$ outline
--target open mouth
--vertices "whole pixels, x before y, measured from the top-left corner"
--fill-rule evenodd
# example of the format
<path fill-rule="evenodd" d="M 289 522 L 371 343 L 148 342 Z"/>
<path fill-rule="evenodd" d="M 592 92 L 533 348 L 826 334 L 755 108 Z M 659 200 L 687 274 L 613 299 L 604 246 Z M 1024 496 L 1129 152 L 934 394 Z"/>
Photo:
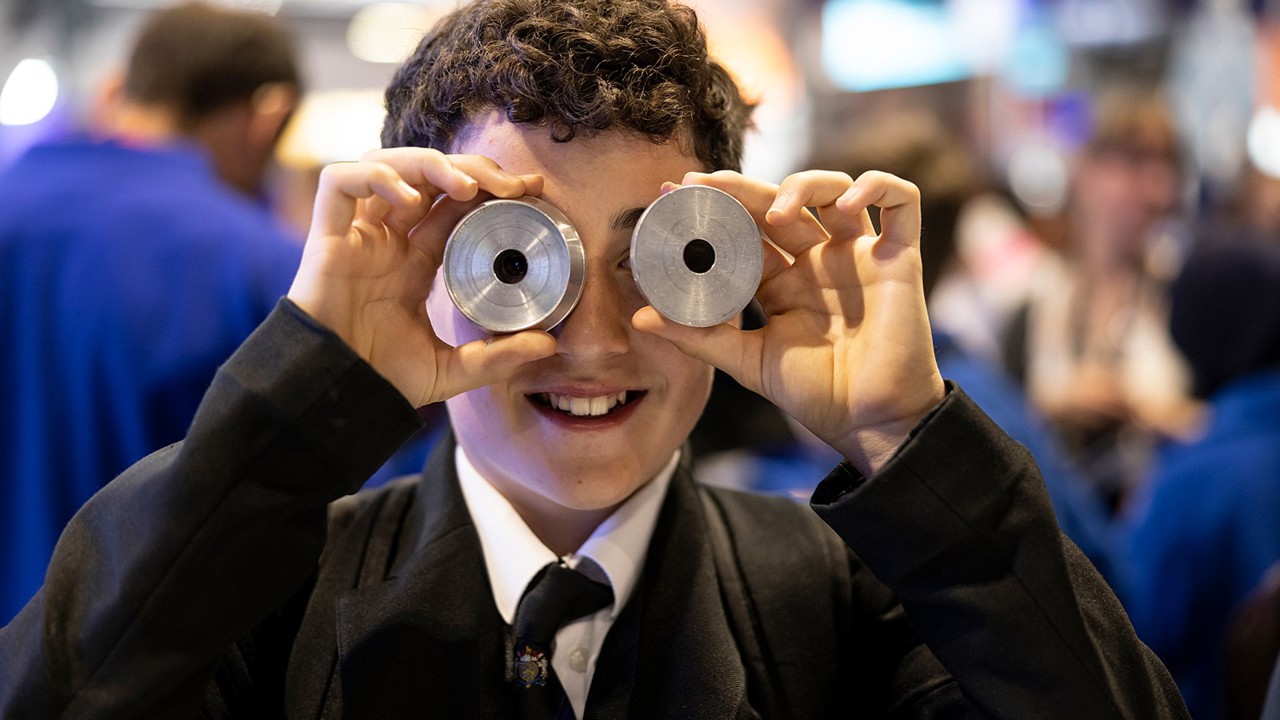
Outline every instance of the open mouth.
<path fill-rule="evenodd" d="M 583 397 L 564 395 L 553 393 L 535 393 L 528 396 L 534 404 L 550 409 L 571 417 L 579 418 L 602 417 L 616 412 L 632 404 L 644 395 L 644 391 L 624 390 L 617 393 L 591 397 Z"/>

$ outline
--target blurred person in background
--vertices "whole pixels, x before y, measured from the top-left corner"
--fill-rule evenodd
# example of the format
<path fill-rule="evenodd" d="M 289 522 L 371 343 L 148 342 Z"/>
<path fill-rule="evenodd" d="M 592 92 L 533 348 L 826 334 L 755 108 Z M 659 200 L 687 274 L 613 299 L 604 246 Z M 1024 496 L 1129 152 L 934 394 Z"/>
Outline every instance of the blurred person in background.
<path fill-rule="evenodd" d="M 1260 168 L 1250 161 L 1243 169 L 1239 179 L 1230 196 L 1222 202 L 1220 207 L 1212 208 L 1210 215 L 1212 224 L 1218 227 L 1226 225 L 1255 237 L 1280 241 L 1280 178 Z"/>
<path fill-rule="evenodd" d="M 1172 289 L 1171 324 L 1172 337 L 1191 363 L 1195 394 L 1208 400 L 1208 419 L 1202 434 L 1192 441 L 1162 446 L 1141 491 L 1124 510 L 1125 550 L 1130 581 L 1117 587 L 1140 636 L 1164 661 L 1178 683 L 1196 720 L 1213 720 L 1224 716 L 1224 642 L 1230 617 L 1244 599 L 1261 584 L 1269 568 L 1280 559 L 1280 244 L 1269 238 L 1265 241 L 1203 241 L 1193 250 Z"/>
<path fill-rule="evenodd" d="M 1061 527 L 1109 580 L 1112 575 L 1113 533 L 1105 504 L 1083 477 L 1076 472 L 1060 443 L 1017 385 L 996 362 L 971 349 L 935 314 L 934 291 L 945 279 L 959 277 L 966 272 L 957 255 L 957 227 L 968 202 L 984 193 L 983 173 L 963 138 L 945 128 L 932 116 L 921 114 L 896 118 L 894 122 L 812 159 L 808 165 L 840 170 L 855 178 L 872 168 L 915 180 L 921 191 L 922 213 L 921 247 L 924 289 L 928 300 L 936 359 L 943 376 L 958 383 L 1006 433 L 1029 449 L 1040 468 Z M 694 445 L 716 450 L 703 455 L 697 469 L 704 482 L 807 499 L 824 470 L 839 459 L 833 450 L 771 406 L 764 407 L 762 399 L 744 407 L 751 393 L 717 385 L 706 413 L 695 430 Z M 738 437 L 738 442 L 712 442 L 707 437 Z"/>
<path fill-rule="evenodd" d="M 1259 585 L 1237 605 L 1228 623 L 1223 651 L 1223 661 L 1226 720 L 1280 720 L 1280 662 L 1280 587 L 1280 561 L 1267 571 Z M 1275 695 L 1269 715 L 1267 706 L 1271 695 Z"/>
<path fill-rule="evenodd" d="M 1062 237 L 1045 239 L 1060 251 L 1046 255 L 1037 272 L 1029 299 L 1005 332 L 1005 362 L 1012 375 L 1023 383 L 1032 402 L 1048 417 L 1076 463 L 1112 506 L 1116 506 L 1144 473 L 1155 445 L 1163 438 L 1186 436 L 1196 426 L 1198 406 L 1189 398 L 1189 374 L 1168 335 L 1167 286 L 1177 267 L 1180 252 L 1169 230 L 1182 194 L 1182 167 L 1179 137 L 1168 104 L 1156 90 L 1118 87 L 1101 90 L 1095 98 L 1090 138 L 1073 162 L 1067 199 L 1059 229 Z"/>
<path fill-rule="evenodd" d="M 189 4 L 158 11 L 142 26 L 123 75 L 106 81 L 95 116 L 99 137 L 82 137 L 35 147 L 0 176 L 0 339 L 6 347 L 0 368 L 0 626 L 9 620 L 41 585 L 54 544 L 66 521 L 105 481 L 151 451 L 181 439 L 214 372 L 286 292 L 301 255 L 301 243 L 273 218 L 263 195 L 264 174 L 300 92 L 299 71 L 291 38 L 266 15 Z"/>

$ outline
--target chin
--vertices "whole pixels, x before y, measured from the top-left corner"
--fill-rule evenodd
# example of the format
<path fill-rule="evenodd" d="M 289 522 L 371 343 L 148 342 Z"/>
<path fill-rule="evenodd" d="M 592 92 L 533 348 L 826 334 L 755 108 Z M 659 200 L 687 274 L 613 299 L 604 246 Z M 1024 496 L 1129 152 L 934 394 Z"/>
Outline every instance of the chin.
<path fill-rule="evenodd" d="M 639 479 L 621 480 L 621 474 L 595 474 L 590 477 L 574 473 L 553 476 L 559 478 L 578 478 L 574 480 L 551 480 L 544 488 L 544 496 L 565 508 L 580 511 L 590 511 L 609 510 L 621 504 L 647 481 Z"/>

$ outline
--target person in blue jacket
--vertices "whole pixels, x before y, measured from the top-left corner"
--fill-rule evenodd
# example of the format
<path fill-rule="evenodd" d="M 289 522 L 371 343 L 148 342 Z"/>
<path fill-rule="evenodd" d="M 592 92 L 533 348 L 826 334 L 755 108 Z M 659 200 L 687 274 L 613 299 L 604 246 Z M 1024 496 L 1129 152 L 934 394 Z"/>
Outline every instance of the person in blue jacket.
<path fill-rule="evenodd" d="M 0 174 L 0 341 L 6 348 L 0 359 L 0 626 L 10 620 L 42 582 L 56 540 L 67 520 L 103 483 L 146 454 L 182 438 L 216 369 L 262 320 L 288 288 L 301 256 L 301 242 L 272 215 L 262 194 L 263 175 L 300 92 L 299 72 L 291 39 L 269 16 L 186 4 L 156 13 L 142 27 L 120 80 L 106 82 L 101 120 L 108 137 L 78 137 L 35 147 Z"/>
<path fill-rule="evenodd" d="M 1199 439 L 1162 448 L 1141 495 L 1125 508 L 1124 529 L 1129 581 L 1118 588 L 1139 636 L 1163 658 L 1181 689 L 1193 717 L 1204 720 L 1224 717 L 1224 643 L 1232 613 L 1280 558 L 1280 244 L 1271 239 L 1257 242 L 1204 241 L 1191 253 L 1172 291 L 1172 336 L 1193 367 L 1196 393 L 1209 400 L 1210 416 Z"/>

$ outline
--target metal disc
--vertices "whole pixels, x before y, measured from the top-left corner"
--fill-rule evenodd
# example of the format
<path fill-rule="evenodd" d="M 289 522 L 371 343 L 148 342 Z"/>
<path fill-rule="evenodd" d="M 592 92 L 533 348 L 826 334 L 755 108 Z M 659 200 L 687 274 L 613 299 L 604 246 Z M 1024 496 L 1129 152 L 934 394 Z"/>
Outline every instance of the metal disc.
<path fill-rule="evenodd" d="M 446 288 L 454 304 L 468 319 L 493 332 L 504 333 L 536 328 L 547 330 L 555 326 L 570 313 L 580 299 L 585 272 L 585 255 L 577 232 L 557 208 L 537 198 L 525 197 L 517 199 L 498 199 L 484 202 L 463 217 L 453 230 L 447 242 L 443 260 Z"/>
<path fill-rule="evenodd" d="M 687 326 L 707 327 L 725 322 L 743 310 L 755 295 L 761 277 L 763 254 L 759 229 L 746 209 L 733 196 L 714 188 L 703 186 L 685 186 L 667 193 L 651 204 L 641 216 L 632 234 L 631 249 L 631 268 L 634 279 L 647 300 L 663 316 Z"/>

